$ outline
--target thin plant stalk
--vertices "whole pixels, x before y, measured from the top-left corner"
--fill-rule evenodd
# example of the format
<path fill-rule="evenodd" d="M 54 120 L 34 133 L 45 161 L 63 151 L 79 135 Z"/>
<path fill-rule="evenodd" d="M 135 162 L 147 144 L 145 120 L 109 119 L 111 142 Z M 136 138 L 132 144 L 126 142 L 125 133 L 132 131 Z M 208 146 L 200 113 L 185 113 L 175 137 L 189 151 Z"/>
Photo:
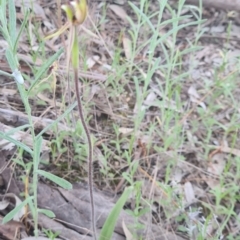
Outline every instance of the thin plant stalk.
<path fill-rule="evenodd" d="M 88 165 L 89 188 L 90 198 L 91 210 L 91 215 L 93 235 L 95 240 L 97 240 L 96 232 L 95 217 L 94 199 L 93 192 L 93 175 L 92 177 L 93 172 L 92 168 L 93 156 L 93 148 L 90 133 L 84 118 L 83 109 L 81 100 L 79 92 L 78 76 L 79 56 L 79 49 L 76 26 L 74 26 L 73 31 L 73 39 L 72 55 L 71 53 L 72 59 L 72 64 L 74 75 L 74 80 L 76 92 L 76 94 L 78 106 L 79 117 L 81 121 L 87 138 L 88 146 L 88 156 L 89 160 Z"/>
<path fill-rule="evenodd" d="M 76 0 L 70 3 L 73 6 L 67 5 L 62 5 L 62 9 L 66 12 L 67 17 L 69 21 L 67 24 L 70 29 L 70 40 L 69 44 L 68 49 L 71 53 L 71 61 L 73 69 L 74 74 L 74 78 L 78 107 L 79 117 L 82 123 L 83 128 L 87 138 L 88 150 L 88 167 L 89 173 L 88 171 L 89 189 L 91 209 L 91 215 L 93 235 L 94 239 L 97 240 L 96 228 L 95 221 L 94 196 L 93 191 L 93 175 L 92 171 L 93 153 L 93 148 L 90 133 L 84 118 L 84 116 L 82 104 L 79 91 L 78 78 L 79 56 L 79 50 L 77 32 L 77 26 L 83 23 L 87 15 L 87 4 L 86 0 Z M 69 67 L 69 59 L 68 64 Z"/>
<path fill-rule="evenodd" d="M 37 205 L 38 207 L 37 200 L 37 196 L 38 176 L 38 172 L 37 174 L 38 166 L 38 155 L 37 157 L 35 153 L 36 151 L 36 144 L 33 144 L 33 181 L 33 198 L 34 206 L 35 206 L 32 213 L 34 222 L 34 230 L 36 238 L 38 235 L 38 212 Z M 34 130 L 34 125 L 32 120 L 31 109 L 28 99 L 27 94 L 22 84 L 17 83 L 18 89 L 22 100 L 24 105 L 25 110 L 27 114 L 30 127 L 31 134 L 34 141 L 34 143 L 36 138 Z"/>

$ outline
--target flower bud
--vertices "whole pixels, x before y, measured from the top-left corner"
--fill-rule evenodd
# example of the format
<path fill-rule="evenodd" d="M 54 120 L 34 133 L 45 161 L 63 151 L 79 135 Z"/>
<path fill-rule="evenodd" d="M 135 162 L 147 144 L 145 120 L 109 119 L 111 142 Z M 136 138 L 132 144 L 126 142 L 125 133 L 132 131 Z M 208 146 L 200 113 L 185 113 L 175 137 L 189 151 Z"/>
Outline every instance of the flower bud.
<path fill-rule="evenodd" d="M 86 0 L 80 0 L 80 2 L 77 0 L 73 1 L 72 0 L 71 4 L 74 8 L 75 9 L 75 13 L 76 23 L 78 24 L 82 24 L 86 18 L 87 14 L 87 4 Z"/>

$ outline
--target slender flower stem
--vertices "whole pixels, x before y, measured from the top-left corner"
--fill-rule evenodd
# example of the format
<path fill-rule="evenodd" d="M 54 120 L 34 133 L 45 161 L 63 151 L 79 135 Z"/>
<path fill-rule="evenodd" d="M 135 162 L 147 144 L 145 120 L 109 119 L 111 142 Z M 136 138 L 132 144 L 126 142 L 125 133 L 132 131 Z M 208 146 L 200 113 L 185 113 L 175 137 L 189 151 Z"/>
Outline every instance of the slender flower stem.
<path fill-rule="evenodd" d="M 87 14 L 87 0 L 75 0 L 70 3 L 72 7 L 68 4 L 62 5 L 62 8 L 66 13 L 68 20 L 69 20 L 70 34 L 69 48 L 71 52 L 71 61 L 74 73 L 74 80 L 78 106 L 79 117 L 81 121 L 87 138 L 88 150 L 88 170 L 89 190 L 91 209 L 91 215 L 93 235 L 94 239 L 97 240 L 97 237 L 95 221 L 94 196 L 93 191 L 93 172 L 92 168 L 93 160 L 93 148 L 90 133 L 84 118 L 83 109 L 80 97 L 78 82 L 79 55 L 79 47 L 77 35 L 77 26 L 82 24 L 86 18 Z"/>
<path fill-rule="evenodd" d="M 92 167 L 93 161 L 93 148 L 90 133 L 84 118 L 83 109 L 81 100 L 80 95 L 78 80 L 78 76 L 79 58 L 79 49 L 76 25 L 73 29 L 73 42 L 71 54 L 72 56 L 72 64 L 74 73 L 74 77 L 75 87 L 77 99 L 78 107 L 79 117 L 81 121 L 87 138 L 88 148 L 88 168 L 89 192 L 90 196 L 91 212 L 92 227 L 94 240 L 97 240 L 96 228 L 95 221 L 94 197 L 93 192 L 93 171 Z"/>
<path fill-rule="evenodd" d="M 93 172 L 92 168 L 93 156 L 93 148 L 89 130 L 86 124 L 83 113 L 83 109 L 81 100 L 79 92 L 78 75 L 78 70 L 76 69 L 74 69 L 74 78 L 76 93 L 78 105 L 79 118 L 80 118 L 86 135 L 88 144 L 88 169 L 89 189 L 90 196 L 91 212 L 92 227 L 94 239 L 97 240 L 96 232 L 95 217 L 94 199 L 93 192 Z"/>

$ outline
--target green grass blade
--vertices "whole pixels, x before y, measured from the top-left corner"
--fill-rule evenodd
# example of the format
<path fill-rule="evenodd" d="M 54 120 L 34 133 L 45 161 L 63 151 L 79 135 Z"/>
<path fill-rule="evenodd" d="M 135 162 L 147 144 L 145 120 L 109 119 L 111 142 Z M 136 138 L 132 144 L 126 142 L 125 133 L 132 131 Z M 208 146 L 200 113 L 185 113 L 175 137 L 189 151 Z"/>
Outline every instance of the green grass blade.
<path fill-rule="evenodd" d="M 9 27 L 8 27 L 12 43 L 12 47 L 14 45 L 16 38 L 16 12 L 14 0 L 9 0 L 8 8 L 9 18 Z"/>
<path fill-rule="evenodd" d="M 30 11 L 28 10 L 26 11 L 25 11 L 24 15 L 24 19 L 22 23 L 16 39 L 14 43 L 14 46 L 13 51 L 16 53 L 17 52 L 18 42 L 21 35 L 24 29 L 29 18 Z"/>
<path fill-rule="evenodd" d="M 13 78 L 13 75 L 1 70 L 0 71 L 0 75 L 1 75 Z"/>
<path fill-rule="evenodd" d="M 41 213 L 49 217 L 50 218 L 54 218 L 55 216 L 55 214 L 51 211 L 47 209 L 38 209 L 38 213 Z"/>
<path fill-rule="evenodd" d="M 53 128 L 54 124 L 55 125 L 63 119 L 64 119 L 66 115 L 67 115 L 77 106 L 77 102 L 76 102 L 70 106 L 64 113 L 65 114 L 63 114 L 59 117 L 52 123 L 42 130 L 37 136 L 37 138 L 41 136 L 49 129 Z"/>
<path fill-rule="evenodd" d="M 128 4 L 130 5 L 135 12 L 136 13 L 144 19 L 148 24 L 152 31 L 153 32 L 155 31 L 155 27 L 154 26 L 147 15 L 140 11 L 140 9 L 136 7 L 133 3 L 129 2 Z"/>
<path fill-rule="evenodd" d="M 34 88 L 38 81 L 43 75 L 45 73 L 46 73 L 49 68 L 53 63 L 63 52 L 63 48 L 61 48 L 61 49 L 48 59 L 38 71 L 35 76 L 35 78 L 33 82 L 30 87 L 28 92 L 30 93 L 33 88 Z"/>
<path fill-rule="evenodd" d="M 101 231 L 100 237 L 99 240 L 113 239 L 112 238 L 112 234 L 113 234 L 116 223 L 116 222 L 123 207 L 133 189 L 133 187 L 129 187 L 127 188 L 126 188 L 122 195 L 117 202 L 106 220 Z"/>
<path fill-rule="evenodd" d="M 12 43 L 11 38 L 9 34 L 7 21 L 6 14 L 6 1 L 4 0 L 2 0 L 0 4 L 0 26 L 1 24 L 0 28 L 2 33 L 4 37 L 7 41 L 9 45 L 12 49 Z"/>
<path fill-rule="evenodd" d="M 18 67 L 18 62 L 16 58 L 15 56 L 14 58 L 13 52 L 11 50 L 7 49 L 6 50 L 5 54 L 10 68 L 11 68 L 12 72 L 14 72 Z"/>
<path fill-rule="evenodd" d="M 72 184 L 70 183 L 66 180 L 54 175 L 43 170 L 39 170 L 38 168 L 37 173 L 46 178 L 50 180 L 55 183 L 61 187 L 65 189 L 72 189 Z"/>
<path fill-rule="evenodd" d="M 19 131 L 23 130 L 27 128 L 30 128 L 32 126 L 30 124 L 27 124 L 20 126 L 12 129 L 4 133 L 7 135 L 11 135 Z"/>
<path fill-rule="evenodd" d="M 33 197 L 29 197 L 26 199 L 21 203 L 17 206 L 11 211 L 3 218 L 2 223 L 4 224 L 8 222 L 14 218 L 19 211 L 31 201 L 32 201 Z"/>
<path fill-rule="evenodd" d="M 2 25 L 3 26 L 5 27 L 6 25 L 6 1 L 5 0 L 1 0 L 0 7 L 0 17 Z"/>
<path fill-rule="evenodd" d="M 0 131 L 0 138 L 6 139 L 7 140 L 12 143 L 13 143 L 17 146 L 23 149 L 32 155 L 33 153 L 33 151 L 29 147 L 17 140 L 15 140 L 15 139 Z"/>

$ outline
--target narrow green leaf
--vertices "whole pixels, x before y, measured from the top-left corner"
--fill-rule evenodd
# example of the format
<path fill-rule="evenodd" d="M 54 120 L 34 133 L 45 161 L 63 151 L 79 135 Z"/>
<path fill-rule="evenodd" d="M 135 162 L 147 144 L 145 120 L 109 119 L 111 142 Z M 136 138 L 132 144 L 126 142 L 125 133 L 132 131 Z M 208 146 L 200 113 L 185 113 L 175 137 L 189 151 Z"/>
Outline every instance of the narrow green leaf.
<path fill-rule="evenodd" d="M 37 136 L 37 138 L 41 136 L 49 129 L 53 128 L 54 124 L 55 125 L 63 119 L 77 106 L 77 102 L 76 102 L 72 104 L 64 113 L 53 122 L 41 131 Z"/>
<path fill-rule="evenodd" d="M 13 78 L 13 75 L 1 70 L 0 71 L 0 75 L 2 75 Z"/>
<path fill-rule="evenodd" d="M 123 178 L 129 182 L 131 185 L 133 182 L 133 181 L 131 177 L 130 178 L 129 173 L 125 172 L 122 173 Z"/>
<path fill-rule="evenodd" d="M 2 11 L 0 13 L 1 17 L 0 18 L 2 22 L 2 25 L 6 25 L 6 0 L 1 0 L 0 10 Z"/>
<path fill-rule="evenodd" d="M 4 133 L 7 135 L 11 135 L 17 132 L 25 129 L 31 127 L 31 125 L 30 124 L 27 124 L 20 126 L 12 129 Z"/>
<path fill-rule="evenodd" d="M 128 3 L 136 13 L 140 16 L 145 20 L 146 20 L 146 21 L 151 28 L 152 32 L 156 31 L 155 30 L 155 27 L 154 26 L 150 20 L 148 16 L 146 16 L 146 14 L 139 9 L 139 8 L 129 1 L 129 3 Z"/>
<path fill-rule="evenodd" d="M 112 234 L 113 234 L 116 223 L 117 220 L 124 205 L 133 189 L 133 187 L 129 187 L 125 189 L 122 195 L 117 202 L 113 208 L 111 212 L 105 222 L 101 231 L 101 232 L 99 240 L 113 239 L 112 238 Z"/>
<path fill-rule="evenodd" d="M 51 218 L 54 218 L 55 216 L 55 215 L 51 210 L 45 209 L 38 209 L 38 212 L 43 214 Z"/>
<path fill-rule="evenodd" d="M 34 222 L 36 220 L 37 216 L 37 214 L 35 210 L 37 206 L 35 208 L 34 201 L 29 201 L 28 205 L 29 205 L 30 210 L 33 216 Z M 33 196 L 32 196 L 33 198 L 35 197 Z"/>
<path fill-rule="evenodd" d="M 28 10 L 24 12 L 24 19 L 22 23 L 16 39 L 14 43 L 14 45 L 13 50 L 15 54 L 17 52 L 18 42 L 21 35 L 24 29 L 29 18 L 30 11 Z"/>
<path fill-rule="evenodd" d="M 8 5 L 9 21 L 9 27 L 8 27 L 12 43 L 12 47 L 14 45 L 16 38 L 16 12 L 14 0 L 8 0 Z"/>
<path fill-rule="evenodd" d="M 68 189 L 72 189 L 72 184 L 66 180 L 52 174 L 43 170 L 39 170 L 38 168 L 37 173 L 48 179 L 52 181 L 63 188 Z"/>
<path fill-rule="evenodd" d="M 3 132 L 0 131 L 0 138 L 6 139 L 7 140 L 12 143 L 13 143 L 17 146 L 23 149 L 27 152 L 31 154 L 32 156 L 33 152 L 27 145 L 26 145 L 17 140 L 16 140 L 13 138 L 7 135 Z"/>
<path fill-rule="evenodd" d="M 35 74 L 35 78 L 28 91 L 29 95 L 31 91 L 34 88 L 38 81 L 42 76 L 45 72 L 46 73 L 49 68 L 53 63 L 60 55 L 61 53 L 62 55 L 63 49 L 62 47 L 61 49 L 48 59 L 41 67 L 38 71 L 36 75 Z"/>
<path fill-rule="evenodd" d="M 13 219 L 16 214 L 25 206 L 31 201 L 32 201 L 33 197 L 31 197 L 33 196 L 29 197 L 26 199 L 21 203 L 17 206 L 11 211 L 3 218 L 2 223 L 4 224 L 8 222 Z"/>
<path fill-rule="evenodd" d="M 14 56 L 12 52 L 13 51 L 11 51 L 8 49 L 7 48 L 5 54 L 9 65 L 13 73 L 18 67 L 18 62 Z"/>
<path fill-rule="evenodd" d="M 2 33 L 4 39 L 8 42 L 9 46 L 11 46 L 12 42 L 11 44 L 11 39 L 7 28 L 7 24 L 5 27 L 2 23 L 2 26 L 0 26 L 0 33 Z M 1 23 L 2 21 L 3 20 L 0 21 Z M 1 12 L 0 15 L 1 17 Z"/>
<path fill-rule="evenodd" d="M 17 160 L 19 159 L 12 158 L 12 161 L 15 163 L 19 165 L 24 169 L 25 165 L 26 164 L 22 162 L 24 161 Z"/>

